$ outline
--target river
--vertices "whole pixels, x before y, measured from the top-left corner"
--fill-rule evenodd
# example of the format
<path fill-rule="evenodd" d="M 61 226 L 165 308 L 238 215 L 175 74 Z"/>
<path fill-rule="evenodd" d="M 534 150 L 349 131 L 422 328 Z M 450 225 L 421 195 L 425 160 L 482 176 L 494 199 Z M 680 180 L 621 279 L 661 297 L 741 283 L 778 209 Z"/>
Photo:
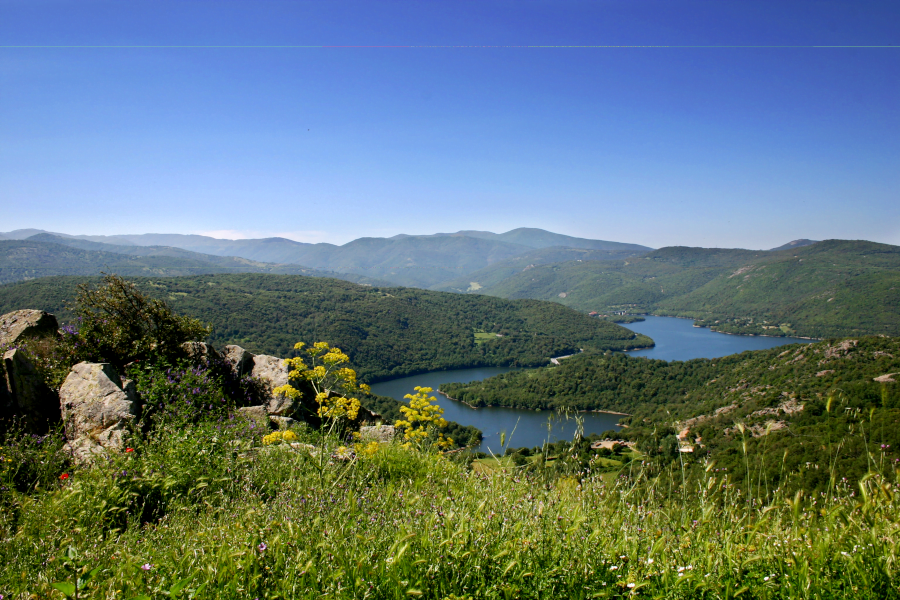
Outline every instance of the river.
<path fill-rule="evenodd" d="M 505 443 L 513 447 L 540 446 L 545 442 L 571 438 L 577 427 L 575 419 L 560 419 L 550 411 L 540 411 L 495 407 L 475 409 L 437 394 L 438 403 L 444 408 L 444 418 L 466 425 L 472 425 L 483 431 L 484 437 L 479 451 L 502 453 L 501 432 L 505 432 Z M 764 349 L 792 343 L 809 343 L 809 340 L 728 335 L 714 332 L 704 328 L 695 328 L 691 320 L 662 317 L 647 317 L 646 321 L 628 324 L 627 328 L 652 337 L 657 345 L 652 349 L 630 352 L 631 356 L 644 356 L 666 360 L 688 360 L 694 358 L 714 358 L 750 350 Z M 506 366 L 432 372 L 383 382 L 372 385 L 372 392 L 400 400 L 417 386 L 431 387 L 436 393 L 440 383 L 476 381 L 514 370 Z M 621 429 L 616 426 L 620 416 L 604 413 L 578 413 L 578 417 L 583 420 L 584 432 L 588 434 Z"/>

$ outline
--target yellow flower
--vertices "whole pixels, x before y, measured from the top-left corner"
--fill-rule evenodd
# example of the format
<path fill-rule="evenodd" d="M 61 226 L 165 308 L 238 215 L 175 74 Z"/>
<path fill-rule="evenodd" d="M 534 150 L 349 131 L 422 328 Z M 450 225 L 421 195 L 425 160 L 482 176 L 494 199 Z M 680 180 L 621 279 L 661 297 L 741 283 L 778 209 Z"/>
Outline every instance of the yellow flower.
<path fill-rule="evenodd" d="M 378 452 L 380 448 L 380 444 L 376 441 L 372 441 L 367 444 L 358 443 L 354 445 L 354 447 L 358 455 L 368 458 L 370 458 Z"/>
<path fill-rule="evenodd" d="M 443 410 L 439 405 L 433 403 L 436 399 L 427 395 L 433 391 L 431 387 L 414 387 L 416 394 L 408 394 L 404 397 L 409 400 L 409 406 L 399 408 L 406 418 L 395 422 L 395 426 L 404 430 L 404 439 L 408 440 L 407 448 L 411 442 L 419 445 L 439 429 L 446 427 L 448 422 L 442 418 Z M 433 445 L 438 448 L 448 448 L 452 446 L 453 440 L 438 433 Z"/>

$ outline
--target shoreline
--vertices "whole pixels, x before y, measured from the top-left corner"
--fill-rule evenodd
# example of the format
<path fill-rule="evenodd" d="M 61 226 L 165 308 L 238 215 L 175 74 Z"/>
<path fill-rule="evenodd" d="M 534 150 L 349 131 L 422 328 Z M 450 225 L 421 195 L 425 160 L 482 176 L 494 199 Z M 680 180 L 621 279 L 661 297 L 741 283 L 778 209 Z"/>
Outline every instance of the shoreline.
<path fill-rule="evenodd" d="M 467 402 L 451 397 L 446 393 L 437 389 L 437 393 L 452 401 L 465 405 L 474 410 L 478 410 L 481 408 L 505 408 L 513 410 L 533 410 L 531 409 L 524 409 L 505 406 L 489 405 L 481 407 L 477 407 L 473 406 Z M 614 415 L 619 416 L 632 416 L 631 414 L 627 413 L 605 410 L 580 410 L 575 413 L 597 413 Z M 539 409 L 537 412 L 549 411 L 553 409 Z"/>
<path fill-rule="evenodd" d="M 712 332 L 721 334 L 748 337 L 790 338 L 817 341 L 821 341 L 825 338 L 819 338 L 795 335 L 787 336 L 782 336 L 748 333 L 736 333 L 720 331 L 709 325 L 698 325 L 694 324 L 693 327 L 707 329 Z M 665 318 L 672 318 L 690 320 L 695 322 L 699 319 L 690 317 L 683 317 L 671 315 L 658 315 L 650 313 L 643 313 L 642 316 L 651 316 Z"/>

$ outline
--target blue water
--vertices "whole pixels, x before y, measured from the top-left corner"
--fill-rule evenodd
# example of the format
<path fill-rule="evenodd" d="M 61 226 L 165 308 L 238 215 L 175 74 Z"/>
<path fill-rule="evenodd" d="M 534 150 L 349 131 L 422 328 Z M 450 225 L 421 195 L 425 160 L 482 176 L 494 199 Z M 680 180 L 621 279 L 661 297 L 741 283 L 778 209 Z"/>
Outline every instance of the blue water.
<path fill-rule="evenodd" d="M 528 447 L 541 446 L 544 442 L 571 439 L 577 429 L 577 422 L 573 419 L 561 419 L 551 411 L 538 411 L 497 407 L 474 409 L 463 403 L 451 400 L 436 393 L 440 383 L 477 381 L 514 370 L 506 367 L 479 368 L 433 372 L 372 384 L 373 393 L 402 400 L 404 395 L 413 393 L 416 386 L 431 387 L 439 405 L 444 409 L 444 418 L 465 425 L 472 425 L 480 429 L 484 436 L 479 451 L 502 454 L 505 447 Z M 621 416 L 602 413 L 578 413 L 577 417 L 583 420 L 585 434 L 621 429 L 616 425 Z M 505 444 L 501 445 L 501 433 L 505 433 Z"/>
<path fill-rule="evenodd" d="M 645 321 L 622 325 L 631 330 L 651 337 L 657 344 L 651 349 L 628 352 L 633 356 L 641 356 L 669 361 L 678 360 L 682 361 L 697 358 L 716 358 L 742 352 L 748 350 L 761 350 L 794 343 L 810 343 L 815 340 L 807 340 L 798 338 L 731 335 L 714 332 L 707 328 L 693 327 L 693 320 L 667 317 L 648 316 Z"/>
<path fill-rule="evenodd" d="M 377 394 L 403 400 L 404 395 L 412 393 L 415 386 L 424 386 L 433 388 L 438 402 L 444 410 L 444 418 L 466 425 L 472 425 L 482 430 L 484 437 L 480 451 L 502 454 L 505 447 L 539 446 L 548 440 L 571 439 L 578 425 L 574 419 L 561 419 L 551 411 L 537 411 L 496 407 L 475 409 L 437 394 L 440 383 L 477 381 L 514 370 L 502 367 L 479 368 L 433 372 L 372 384 L 372 391 Z M 713 332 L 705 328 L 695 328 L 691 320 L 662 317 L 647 317 L 646 321 L 628 324 L 629 329 L 650 336 L 656 343 L 655 348 L 627 353 L 633 356 L 644 356 L 666 360 L 688 360 L 694 358 L 715 358 L 748 350 L 758 350 L 794 343 L 807 343 L 811 341 L 794 338 L 773 338 L 729 335 Z M 577 417 L 583 420 L 584 434 L 588 434 L 620 429 L 616 424 L 621 416 L 602 413 L 578 413 Z M 501 445 L 501 432 L 505 433 L 505 444 Z"/>

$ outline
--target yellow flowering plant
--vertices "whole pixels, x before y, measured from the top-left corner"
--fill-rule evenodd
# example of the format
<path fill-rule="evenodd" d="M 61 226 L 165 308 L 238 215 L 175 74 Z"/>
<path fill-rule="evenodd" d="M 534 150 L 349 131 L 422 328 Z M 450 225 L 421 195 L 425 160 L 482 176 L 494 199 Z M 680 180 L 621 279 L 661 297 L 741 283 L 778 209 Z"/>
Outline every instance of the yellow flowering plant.
<path fill-rule="evenodd" d="M 294 345 L 295 350 L 304 352 L 306 356 L 299 356 L 285 360 L 285 365 L 289 367 L 289 383 L 275 388 L 273 392 L 295 400 L 301 398 L 303 393 L 291 384 L 305 382 L 312 388 L 318 408 L 316 413 L 323 421 L 323 426 L 319 428 L 321 438 L 320 447 L 325 448 L 327 435 L 334 430 L 343 419 L 354 421 L 357 417 L 361 406 L 360 401 L 353 395 L 359 392 L 368 393 L 371 389 L 366 385 L 357 383 L 356 371 L 346 366 L 350 358 L 338 348 L 332 347 L 326 342 L 318 342 L 307 348 L 301 341 Z M 329 452 L 311 452 L 310 457 L 319 474 L 320 482 L 324 481 Z M 339 459 L 354 462 L 354 456 L 343 446 L 335 452 Z"/>
<path fill-rule="evenodd" d="M 427 395 L 434 391 L 429 387 L 422 387 L 418 386 L 414 388 L 416 394 L 408 394 L 403 397 L 409 400 L 409 406 L 399 408 L 406 418 L 395 422 L 395 426 L 403 431 L 406 447 L 417 446 L 421 447 L 429 439 L 433 440 L 432 446 L 439 449 L 447 449 L 452 447 L 454 442 L 452 438 L 444 436 L 439 430 L 447 426 L 448 422 L 442 417 L 443 409 L 435 403 L 437 398 Z"/>
<path fill-rule="evenodd" d="M 360 442 L 360 443 L 353 444 L 357 455 L 366 458 L 370 458 L 377 454 L 381 447 L 381 444 L 377 441 L 371 441 L 365 444 Z"/>
<path fill-rule="evenodd" d="M 356 419 L 360 406 L 359 400 L 351 395 L 359 391 L 369 393 L 369 387 L 365 384 L 357 384 L 357 378 L 354 370 L 343 365 L 349 362 L 349 357 L 338 348 L 329 346 L 327 342 L 318 342 L 304 350 L 304 344 L 300 342 L 293 347 L 298 351 L 302 350 L 308 355 L 307 360 L 302 356 L 286 359 L 285 364 L 290 368 L 289 379 L 294 382 L 307 381 L 313 389 L 318 407 L 317 413 L 319 417 L 335 422 L 343 418 L 350 420 Z M 289 383 L 274 389 L 274 394 L 281 394 L 292 399 L 299 399 L 303 394 Z"/>
<path fill-rule="evenodd" d="M 263 445 L 268 445 L 277 444 L 282 442 L 287 443 L 298 441 L 298 436 L 293 431 L 288 430 L 284 431 L 276 431 L 262 437 L 262 441 Z"/>

